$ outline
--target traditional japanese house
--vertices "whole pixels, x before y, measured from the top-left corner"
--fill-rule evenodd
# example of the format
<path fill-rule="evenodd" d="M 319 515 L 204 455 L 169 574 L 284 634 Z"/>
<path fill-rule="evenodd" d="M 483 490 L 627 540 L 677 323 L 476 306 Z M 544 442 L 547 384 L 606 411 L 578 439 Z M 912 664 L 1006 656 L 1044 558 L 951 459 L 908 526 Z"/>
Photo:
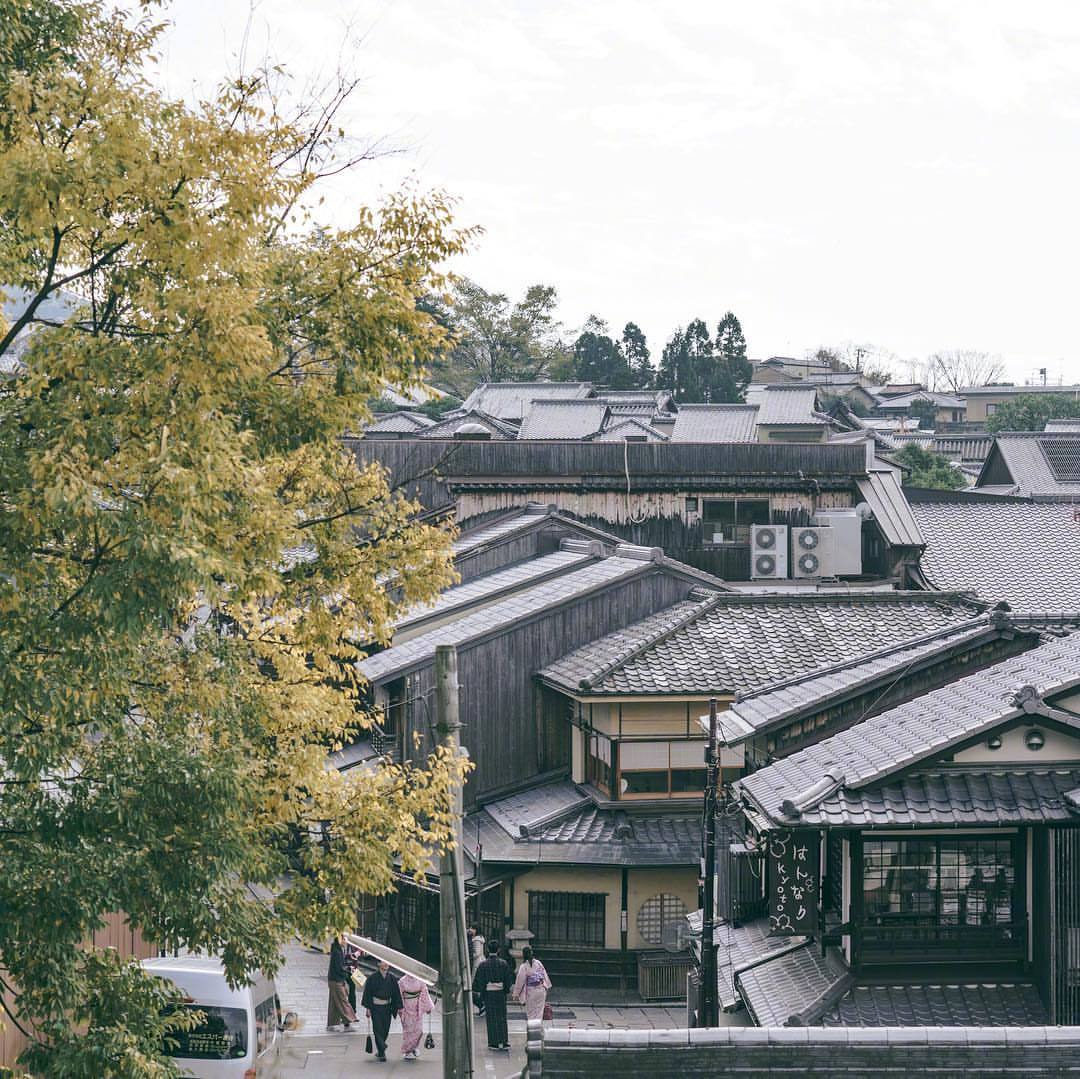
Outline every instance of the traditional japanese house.
<path fill-rule="evenodd" d="M 749 425 L 744 405 L 679 412 L 675 425 L 701 441 L 534 441 L 352 440 L 347 443 L 362 461 L 382 463 L 396 486 L 418 499 L 429 513 L 453 513 L 461 527 L 471 528 L 530 503 L 551 504 L 582 522 L 636 544 L 662 548 L 666 554 L 729 581 L 746 581 L 759 575 L 753 557 L 754 528 L 767 525 L 791 528 L 822 524 L 829 513 L 857 511 L 856 528 L 843 539 L 845 558 L 837 564 L 822 561 L 809 573 L 796 568 L 796 557 L 775 564 L 767 576 L 771 582 L 832 577 L 861 581 L 888 579 L 903 583 L 917 566 L 924 542 L 902 492 L 896 469 L 876 465 L 863 443 L 782 444 L 710 440 L 710 431 Z"/>
<path fill-rule="evenodd" d="M 717 934 L 721 1004 L 744 1005 L 760 1025 L 969 1025 L 1075 1023 L 1080 1019 L 1080 929 L 1080 678 L 1080 614 L 1009 615 L 995 611 L 986 621 L 999 646 L 1022 649 L 979 670 L 913 695 L 909 676 L 925 688 L 932 641 L 789 685 L 769 688 L 731 707 L 728 728 L 744 726 L 744 745 L 767 730 L 800 729 L 791 746 L 777 741 L 757 769 L 736 782 L 722 810 L 730 831 L 720 869 L 722 926 Z M 937 648 L 954 655 L 994 645 L 973 625 L 938 640 Z M 939 663 L 932 686 L 949 664 Z"/>

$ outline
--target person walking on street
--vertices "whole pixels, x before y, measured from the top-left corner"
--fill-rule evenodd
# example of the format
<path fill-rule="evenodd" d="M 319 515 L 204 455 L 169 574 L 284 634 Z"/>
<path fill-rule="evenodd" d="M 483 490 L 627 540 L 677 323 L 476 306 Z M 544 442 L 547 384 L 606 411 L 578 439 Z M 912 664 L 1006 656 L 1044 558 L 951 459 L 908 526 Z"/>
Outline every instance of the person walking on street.
<path fill-rule="evenodd" d="M 347 941 L 344 941 L 344 952 L 345 966 L 348 973 L 348 981 L 347 985 L 349 1005 L 353 1012 L 356 1013 L 357 1007 L 357 986 L 356 973 L 360 968 L 360 961 L 365 953 Z"/>
<path fill-rule="evenodd" d="M 378 1060 L 386 1061 L 386 1045 L 392 1019 L 398 1014 L 402 1007 L 402 997 L 396 978 L 389 973 L 389 964 L 384 961 L 379 963 L 378 970 L 367 978 L 364 987 L 361 1003 L 371 1021 L 372 1031 Z"/>
<path fill-rule="evenodd" d="M 429 994 L 427 985 L 415 976 L 406 973 L 397 981 L 401 995 L 402 1053 L 405 1060 L 416 1060 L 423 1033 L 423 1017 L 433 1011 L 434 1006 Z"/>
<path fill-rule="evenodd" d="M 478 1002 L 483 1001 L 487 1027 L 488 1047 L 494 1049 L 510 1049 L 507 1022 L 506 998 L 513 981 L 510 965 L 498 956 L 498 942 L 493 940 L 487 943 L 488 956 L 475 970 L 473 981 L 473 993 Z"/>
<path fill-rule="evenodd" d="M 474 925 L 468 928 L 467 934 L 469 942 L 471 968 L 473 972 L 484 960 L 486 953 L 486 941 L 479 927 Z M 482 1016 L 484 1012 L 484 1003 L 481 997 L 477 1012 L 478 1016 Z"/>
<path fill-rule="evenodd" d="M 349 972 L 346 960 L 344 938 L 338 933 L 331 944 L 329 967 L 327 977 L 329 993 L 327 1023 L 327 1030 L 335 1030 L 338 1026 L 347 1031 L 351 1029 L 350 1023 L 356 1022 L 357 1015 L 349 1003 L 348 994 Z"/>
<path fill-rule="evenodd" d="M 531 947 L 527 946 L 522 950 L 523 959 L 518 968 L 512 998 L 523 1004 L 528 1020 L 543 1020 L 547 998 L 547 992 L 551 987 L 551 983 L 543 964 L 535 958 Z"/>

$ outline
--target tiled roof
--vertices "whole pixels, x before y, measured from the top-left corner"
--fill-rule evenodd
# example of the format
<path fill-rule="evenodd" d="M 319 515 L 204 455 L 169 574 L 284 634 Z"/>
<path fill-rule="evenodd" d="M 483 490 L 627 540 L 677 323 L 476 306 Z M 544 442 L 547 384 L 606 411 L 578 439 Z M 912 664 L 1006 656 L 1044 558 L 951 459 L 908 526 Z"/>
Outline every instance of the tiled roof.
<path fill-rule="evenodd" d="M 401 614 L 395 621 L 396 628 L 403 628 L 465 608 L 503 593 L 515 591 L 549 577 L 564 574 L 595 559 L 595 555 L 579 549 L 562 549 L 546 555 L 515 564 L 504 569 L 475 578 L 465 583 L 446 589 L 433 603 L 416 605 Z"/>
<path fill-rule="evenodd" d="M 882 785 L 855 791 L 841 789 L 801 816 L 805 824 L 844 827 L 1002 825 L 1075 821 L 1079 818 L 1063 795 L 1080 785 L 1080 770 L 1041 770 L 989 771 L 986 764 L 977 771 L 930 769 L 914 772 Z"/>
<path fill-rule="evenodd" d="M 1001 432 L 996 437 L 995 445 L 987 460 L 980 478 L 990 482 L 990 471 L 996 452 L 1004 463 L 1019 495 L 1046 499 L 1079 497 L 1080 491 L 1080 436 L 1070 432 Z M 1055 463 L 1060 459 L 1071 460 L 1071 469 L 1063 474 Z"/>
<path fill-rule="evenodd" d="M 611 422 L 601 434 L 597 435 L 595 441 L 603 442 L 612 441 L 624 441 L 627 437 L 636 438 L 644 437 L 651 442 L 665 442 L 669 440 L 668 436 L 660 432 L 649 424 L 646 419 L 628 417 L 621 420 Z"/>
<path fill-rule="evenodd" d="M 1021 713 L 1010 697 L 1023 686 L 1032 685 L 1041 693 L 1052 693 L 1080 683 L 1080 633 L 1074 633 L 982 670 L 866 720 L 853 727 L 777 761 L 739 780 L 737 785 L 774 821 L 786 821 L 780 803 L 795 798 L 827 775 L 842 777 L 844 790 L 855 791 L 880 782 L 899 771 L 946 752 L 949 747 L 978 735 Z"/>
<path fill-rule="evenodd" d="M 822 1018 L 820 1025 L 831 1027 L 953 1027 L 1006 1027 L 1039 1026 L 1049 1023 L 1046 1009 L 1035 987 L 1030 984 L 986 984 L 972 983 L 960 985 L 859 985 L 849 990 L 834 1009 Z"/>
<path fill-rule="evenodd" d="M 1074 419 L 1052 419 L 1046 421 L 1044 431 L 1048 433 L 1080 433 L 1080 420 Z"/>
<path fill-rule="evenodd" d="M 503 420 L 519 420 L 527 414 L 531 403 L 538 400 L 555 398 L 559 399 L 586 398 L 592 393 L 592 384 L 585 382 L 505 382 L 481 384 L 472 391 L 463 403 L 463 410 L 478 409 Z"/>
<path fill-rule="evenodd" d="M 455 555 L 461 555 L 473 549 L 498 540 L 523 528 L 530 527 L 548 516 L 548 507 L 535 504 L 512 511 L 511 513 L 462 532 L 452 546 Z"/>
<path fill-rule="evenodd" d="M 540 400 L 532 403 L 522 422 L 518 437 L 522 440 L 529 439 L 579 439 L 588 438 L 600 432 L 608 415 L 608 407 L 604 402 L 593 400 Z"/>
<path fill-rule="evenodd" d="M 731 405 L 685 404 L 680 406 L 672 433 L 672 440 L 682 442 L 751 442 L 755 440 L 755 425 L 759 411 L 754 405 Z"/>
<path fill-rule="evenodd" d="M 591 589 L 610 584 L 619 579 L 640 572 L 650 564 L 640 558 L 615 556 L 603 559 L 564 575 L 529 588 L 403 643 L 369 656 L 358 664 L 358 671 L 367 679 L 374 682 L 385 680 L 431 661 L 438 644 L 460 644 L 532 616 L 544 608 L 562 603 Z"/>
<path fill-rule="evenodd" d="M 742 693 L 803 673 L 833 666 L 871 651 L 943 630 L 971 619 L 974 609 L 953 596 L 896 592 L 858 594 L 733 595 L 727 592 L 696 602 L 686 601 L 571 653 L 539 672 L 544 679 L 569 691 L 601 695 Z"/>
<path fill-rule="evenodd" d="M 735 926 L 723 921 L 715 927 L 713 938 L 718 947 L 717 956 L 719 999 L 722 1007 L 731 1008 L 738 1003 L 738 995 L 734 981 L 736 972 L 762 962 L 779 951 L 786 951 L 805 943 L 806 937 L 771 936 L 769 919 L 765 917 Z M 700 944 L 703 922 L 702 911 L 698 910 L 687 915 L 688 930 L 692 937 L 691 948 L 700 962 Z"/>
<path fill-rule="evenodd" d="M 966 387 L 959 390 L 959 395 L 963 397 L 982 396 L 1022 395 L 1053 393 L 1059 393 L 1070 394 L 1080 399 L 1080 383 L 1070 385 L 1009 385 Z"/>
<path fill-rule="evenodd" d="M 870 469 L 865 479 L 856 479 L 856 485 L 862 498 L 871 510 L 874 519 L 888 543 L 893 546 L 923 546 L 925 540 L 895 472 L 887 469 Z"/>
<path fill-rule="evenodd" d="M 1080 518 L 1072 505 L 1057 503 L 1029 503 L 943 502 L 913 504 L 911 509 L 928 544 L 920 562 L 923 573 L 935 586 L 973 590 L 989 604 L 1004 600 L 1017 610 L 1080 610 Z"/>
<path fill-rule="evenodd" d="M 902 446 L 913 442 L 935 453 L 967 462 L 980 462 L 985 460 L 993 443 L 993 437 L 989 435 L 951 434 L 938 434 L 932 431 L 914 432 L 892 432 L 892 439 Z"/>
<path fill-rule="evenodd" d="M 929 402 L 940 408 L 964 409 L 965 405 L 964 401 L 957 396 L 925 390 L 921 390 L 891 397 L 881 403 L 878 407 L 882 411 L 908 408 L 916 402 Z"/>
<path fill-rule="evenodd" d="M 517 428 L 514 424 L 500 420 L 478 409 L 459 409 L 422 431 L 423 438 L 452 438 L 463 424 L 468 423 L 479 424 L 491 432 L 493 438 L 504 439 L 517 438 Z"/>
<path fill-rule="evenodd" d="M 566 779 L 524 791 L 490 804 L 465 819 L 464 831 L 472 858 L 477 835 L 485 862 L 514 863 L 662 866 L 696 866 L 700 857 L 701 827 L 700 809 L 674 806 L 667 812 L 599 808 Z"/>
<path fill-rule="evenodd" d="M 365 434 L 376 433 L 413 433 L 432 426 L 434 422 L 426 415 L 404 411 L 386 414 L 380 417 L 364 428 Z"/>
<path fill-rule="evenodd" d="M 749 387 L 746 395 L 748 404 L 759 404 L 758 426 L 785 425 L 823 425 L 826 421 L 815 412 L 817 399 L 817 387 L 812 384 L 769 384 Z"/>
<path fill-rule="evenodd" d="M 731 745 L 792 718 L 819 711 L 831 702 L 865 690 L 870 686 L 917 669 L 923 660 L 931 660 L 943 653 L 974 644 L 995 632 L 986 617 L 959 623 L 918 642 L 905 642 L 863 659 L 858 659 L 822 672 L 795 678 L 775 687 L 767 687 L 741 698 L 723 714 L 724 739 Z"/>
<path fill-rule="evenodd" d="M 736 975 L 736 984 L 751 1016 L 758 1026 L 773 1027 L 814 1024 L 820 1017 L 852 983 L 852 976 L 842 965 L 828 957 L 822 957 L 818 945 L 812 941 L 801 947 L 742 971 Z"/>

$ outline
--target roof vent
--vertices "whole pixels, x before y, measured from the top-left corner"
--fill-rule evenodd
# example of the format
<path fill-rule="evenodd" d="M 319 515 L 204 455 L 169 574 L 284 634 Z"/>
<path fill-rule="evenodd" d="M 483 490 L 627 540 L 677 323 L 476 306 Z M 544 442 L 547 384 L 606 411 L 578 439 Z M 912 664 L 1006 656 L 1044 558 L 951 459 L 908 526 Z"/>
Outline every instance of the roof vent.
<path fill-rule="evenodd" d="M 463 423 L 457 427 L 454 433 L 455 439 L 470 440 L 491 440 L 491 432 L 482 424 L 470 421 Z"/>
<path fill-rule="evenodd" d="M 825 770 L 823 778 L 817 781 L 790 799 L 784 799 L 781 804 L 781 810 L 785 816 L 797 819 L 806 810 L 818 804 L 835 791 L 844 785 L 845 777 L 835 766 L 831 766 Z"/>

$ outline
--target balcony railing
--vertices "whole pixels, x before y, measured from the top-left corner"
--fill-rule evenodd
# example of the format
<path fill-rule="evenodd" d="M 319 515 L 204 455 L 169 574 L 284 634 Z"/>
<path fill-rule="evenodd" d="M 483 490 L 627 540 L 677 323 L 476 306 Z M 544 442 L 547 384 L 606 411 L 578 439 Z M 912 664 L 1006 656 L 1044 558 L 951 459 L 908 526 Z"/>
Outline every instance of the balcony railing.
<path fill-rule="evenodd" d="M 960 959 L 975 962 L 1005 962 L 1022 959 L 1026 955 L 1028 927 L 1026 920 L 988 925 L 950 925 L 931 922 L 923 916 L 899 917 L 854 927 L 859 962 L 884 963 L 935 963 Z"/>
<path fill-rule="evenodd" d="M 370 738 L 373 749 L 380 756 L 387 757 L 397 763 L 400 759 L 400 741 L 397 734 L 386 732 L 378 724 L 372 723 L 370 730 Z"/>

